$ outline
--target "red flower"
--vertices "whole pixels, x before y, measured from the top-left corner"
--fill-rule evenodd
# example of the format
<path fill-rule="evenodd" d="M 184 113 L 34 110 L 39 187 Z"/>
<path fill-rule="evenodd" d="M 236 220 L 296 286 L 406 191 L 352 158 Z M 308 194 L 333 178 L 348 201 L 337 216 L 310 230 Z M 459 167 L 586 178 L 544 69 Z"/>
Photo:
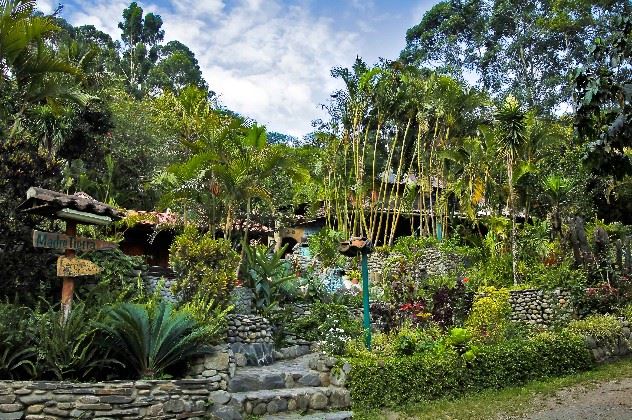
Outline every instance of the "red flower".
<path fill-rule="evenodd" d="M 469 282 L 469 278 L 468 277 L 464 277 L 462 281 L 464 283 L 465 283 Z"/>

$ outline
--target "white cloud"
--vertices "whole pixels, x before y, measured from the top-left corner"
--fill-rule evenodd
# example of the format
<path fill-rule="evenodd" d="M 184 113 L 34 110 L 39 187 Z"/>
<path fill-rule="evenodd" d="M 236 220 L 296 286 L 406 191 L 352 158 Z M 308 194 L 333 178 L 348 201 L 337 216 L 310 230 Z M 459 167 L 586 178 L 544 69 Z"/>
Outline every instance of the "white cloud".
<path fill-rule="evenodd" d="M 177 39 L 191 48 L 196 55 L 209 86 L 220 95 L 221 103 L 231 109 L 266 125 L 271 130 L 301 136 L 312 130 L 311 120 L 324 116 L 319 104 L 328 101 L 328 95 L 340 85 L 329 74 L 331 67 L 350 64 L 355 57 L 357 50 L 358 35 L 350 31 L 341 30 L 333 20 L 311 14 L 307 7 L 285 5 L 278 0 L 242 0 L 227 2 L 220 0 L 172 0 L 172 4 L 168 7 L 139 2 L 146 12 L 158 13 L 163 17 L 166 41 Z M 122 11 L 130 2 L 122 1 L 95 0 L 85 7 L 82 2 L 65 9 L 72 24 L 93 24 L 118 39 L 120 31 L 117 27 Z"/>
<path fill-rule="evenodd" d="M 36 8 L 45 14 L 51 14 L 56 9 L 57 5 L 53 0 L 39 0 L 36 5 Z"/>

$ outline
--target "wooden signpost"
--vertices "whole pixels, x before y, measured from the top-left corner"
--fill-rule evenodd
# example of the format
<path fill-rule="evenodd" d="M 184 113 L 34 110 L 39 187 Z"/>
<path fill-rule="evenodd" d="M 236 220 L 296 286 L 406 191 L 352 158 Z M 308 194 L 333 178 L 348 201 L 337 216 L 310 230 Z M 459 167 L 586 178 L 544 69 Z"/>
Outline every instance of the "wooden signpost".
<path fill-rule="evenodd" d="M 116 248 L 117 244 L 88 238 L 76 237 L 77 223 L 96 225 L 106 225 L 115 220 L 122 219 L 124 213 L 83 193 L 77 193 L 70 195 L 32 186 L 27 192 L 27 199 L 17 207 L 20 211 L 32 214 L 36 214 L 55 219 L 65 220 L 66 224 L 65 234 L 33 231 L 33 246 L 37 248 L 46 248 L 64 251 L 64 256 L 59 258 L 57 262 L 57 275 L 62 278 L 61 308 L 62 312 L 61 322 L 65 323 L 68 319 L 70 314 L 76 277 L 98 274 L 102 269 L 90 261 L 75 258 L 76 251 L 95 251 Z"/>
<path fill-rule="evenodd" d="M 62 277 L 74 277 L 94 275 L 101 272 L 101 268 L 91 261 L 77 258 L 69 258 L 61 256 L 57 261 L 57 276 Z"/>
<path fill-rule="evenodd" d="M 74 277 L 94 275 L 97 274 L 102 270 L 97 265 L 87 260 L 75 258 L 76 251 L 91 251 L 112 249 L 117 247 L 117 244 L 109 242 L 76 236 L 76 222 L 72 220 L 66 220 L 66 234 L 45 232 L 34 230 L 32 238 L 34 247 L 39 248 L 45 248 L 61 250 L 65 251 L 64 256 L 60 256 L 57 261 L 57 276 L 62 278 L 63 282 L 62 287 L 62 297 L 61 301 L 62 311 L 62 323 L 68 319 L 70 313 L 74 288 Z"/>

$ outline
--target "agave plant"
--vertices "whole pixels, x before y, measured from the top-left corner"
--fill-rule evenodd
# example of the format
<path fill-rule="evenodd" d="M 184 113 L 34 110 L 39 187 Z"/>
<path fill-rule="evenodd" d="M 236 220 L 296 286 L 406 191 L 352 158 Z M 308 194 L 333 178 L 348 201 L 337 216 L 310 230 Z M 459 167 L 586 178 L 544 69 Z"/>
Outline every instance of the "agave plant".
<path fill-rule="evenodd" d="M 242 244 L 246 259 L 248 278 L 248 284 L 253 290 L 255 294 L 256 305 L 259 309 L 273 305 L 284 294 L 291 294 L 293 282 L 296 278 L 292 272 L 288 269 L 286 262 L 282 259 L 287 245 L 275 252 L 268 248 L 263 246 L 251 246 L 244 242 Z"/>
<path fill-rule="evenodd" d="M 102 327 L 114 340 L 114 347 L 120 361 L 136 372 L 139 377 L 146 378 L 153 378 L 160 377 L 168 367 L 194 356 L 210 353 L 210 348 L 203 344 L 206 333 L 205 329 L 186 312 L 174 310 L 173 306 L 162 301 L 153 309 L 145 305 L 125 303 L 114 307 L 107 313 Z"/>

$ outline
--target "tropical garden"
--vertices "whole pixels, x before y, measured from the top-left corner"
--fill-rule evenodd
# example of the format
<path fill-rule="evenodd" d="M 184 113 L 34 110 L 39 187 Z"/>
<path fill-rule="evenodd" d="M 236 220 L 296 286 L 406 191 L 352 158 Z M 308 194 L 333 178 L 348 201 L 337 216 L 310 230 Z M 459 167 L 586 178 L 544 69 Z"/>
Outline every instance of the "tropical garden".
<path fill-rule="evenodd" d="M 318 343 L 320 350 L 338 357 L 337 373 L 347 376 L 354 404 L 365 407 L 390 406 L 504 386 L 591 369 L 595 363 L 584 336 L 614 341 L 632 321 L 632 153 L 632 4 L 628 1 L 443 1 L 405 32 L 406 46 L 399 55 L 371 65 L 358 58 L 351 68 L 334 67 L 330 74 L 344 86 L 323 105 L 329 117 L 313 122 L 314 132 L 301 139 L 274 132 L 221 104 L 190 49 L 179 41 L 164 42 L 163 18 L 132 3 L 121 12 L 119 41 L 94 26 L 71 26 L 58 11 L 44 16 L 30 0 L 0 0 L 0 283 L 0 379 L 89 380 L 184 377 L 190 359 L 225 339 L 226 319 L 233 309 L 232 291 L 240 286 L 253 290 L 255 311 L 273 323 L 275 345 L 282 347 L 291 336 Z M 151 288 L 142 280 L 147 262 L 117 249 L 83 254 L 104 269 L 77 286 L 71 317 L 60 323 L 60 279 L 55 276 L 56 253 L 31 247 L 31 230 L 63 231 L 64 223 L 16 211 L 31 185 L 71 194 L 82 192 L 117 209 L 137 211 L 107 227 L 79 226 L 81 236 L 119 242 L 127 230 L 166 209 L 178 215 L 174 223 L 154 223 L 154 229 L 176 232 L 168 257 L 176 282 Z M 526 322 L 512 316 L 512 295 L 525 290 L 568 293 L 570 310 L 561 317 L 553 310 L 547 322 Z M 319 221 L 321 229 L 306 239 L 312 262 L 303 265 L 289 246 L 270 245 L 252 232 L 255 226 L 292 227 L 302 220 Z M 344 286 L 330 275 L 335 268 L 353 278 L 361 277 L 360 260 L 339 254 L 339 244 L 352 237 L 362 237 L 373 245 L 370 289 Z M 370 349 L 360 316 L 363 292 L 369 294 L 373 331 Z M 309 314 L 296 318 L 292 305 L 309 305 Z M 176 298 L 164 299 L 163 286 Z"/>

